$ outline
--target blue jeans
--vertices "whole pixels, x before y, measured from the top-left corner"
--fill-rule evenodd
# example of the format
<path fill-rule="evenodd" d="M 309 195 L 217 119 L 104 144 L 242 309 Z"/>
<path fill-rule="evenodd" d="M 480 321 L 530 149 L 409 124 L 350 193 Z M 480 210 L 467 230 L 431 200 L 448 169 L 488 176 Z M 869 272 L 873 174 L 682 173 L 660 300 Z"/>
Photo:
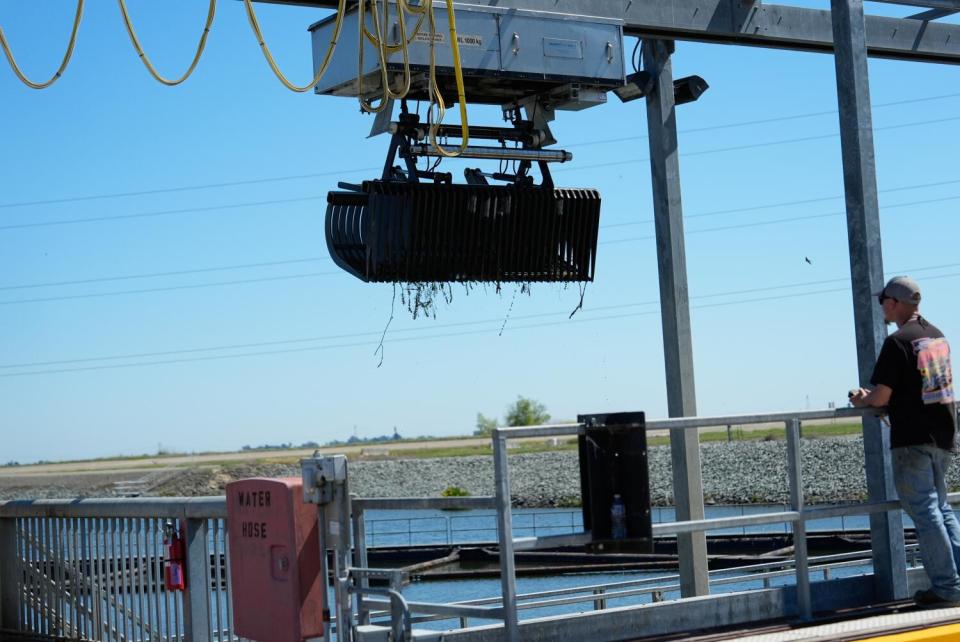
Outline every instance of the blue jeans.
<path fill-rule="evenodd" d="M 933 446 L 909 446 L 892 449 L 892 461 L 895 485 L 903 508 L 914 522 L 923 565 L 935 593 L 944 599 L 960 601 L 960 524 L 947 501 L 945 478 L 952 456 L 950 452 Z"/>

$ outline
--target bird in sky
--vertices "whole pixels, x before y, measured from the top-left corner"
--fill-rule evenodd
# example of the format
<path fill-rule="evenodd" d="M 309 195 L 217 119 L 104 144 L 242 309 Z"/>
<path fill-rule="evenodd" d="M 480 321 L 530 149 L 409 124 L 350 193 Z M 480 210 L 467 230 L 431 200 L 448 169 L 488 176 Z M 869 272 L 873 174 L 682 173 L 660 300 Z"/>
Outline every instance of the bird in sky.
<path fill-rule="evenodd" d="M 812 266 L 812 262 L 808 257 L 804 257 L 805 260 L 807 264 L 811 264 Z"/>

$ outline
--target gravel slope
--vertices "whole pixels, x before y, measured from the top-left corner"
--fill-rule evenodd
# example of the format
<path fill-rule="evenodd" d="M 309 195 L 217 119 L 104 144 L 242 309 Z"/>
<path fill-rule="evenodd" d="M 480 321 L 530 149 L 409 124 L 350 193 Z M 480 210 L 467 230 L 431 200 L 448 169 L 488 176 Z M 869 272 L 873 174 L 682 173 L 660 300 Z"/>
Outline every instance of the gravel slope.
<path fill-rule="evenodd" d="M 787 503 L 788 499 L 785 443 L 777 440 L 702 444 L 701 449 L 704 493 L 707 503 Z M 351 491 L 362 497 L 437 497 L 450 486 L 462 487 L 472 495 L 493 495 L 493 467 L 491 457 L 475 456 L 445 459 L 423 459 L 360 461 L 350 463 Z M 829 503 L 862 499 L 866 496 L 862 438 L 822 440 L 802 440 L 802 455 L 805 497 L 809 503 Z M 540 507 L 578 504 L 580 495 L 576 452 L 546 452 L 542 453 L 510 455 L 513 502 L 519 506 Z M 220 495 L 226 483 L 234 479 L 256 476 L 299 476 L 299 467 L 290 465 L 244 464 L 228 467 L 207 467 L 188 470 L 152 490 L 150 494 L 170 496 Z M 47 479 L 47 485 L 31 487 L 23 483 L 13 487 L 0 487 L 0 498 L 106 496 L 114 494 L 107 484 L 85 486 L 75 483 L 50 484 Z M 668 447 L 652 447 L 649 453 L 651 500 L 654 505 L 672 505 L 670 452 Z M 960 465 L 954 464 L 947 478 L 951 489 L 960 488 Z"/>

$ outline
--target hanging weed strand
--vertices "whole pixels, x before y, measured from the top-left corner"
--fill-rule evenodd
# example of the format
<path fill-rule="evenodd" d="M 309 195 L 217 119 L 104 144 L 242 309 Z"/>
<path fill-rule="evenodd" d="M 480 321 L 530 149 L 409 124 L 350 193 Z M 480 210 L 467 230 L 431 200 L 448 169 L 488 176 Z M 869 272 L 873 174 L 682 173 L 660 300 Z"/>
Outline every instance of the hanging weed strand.
<path fill-rule="evenodd" d="M 388 330 L 394 318 L 394 314 L 397 292 L 397 284 L 393 283 L 393 295 L 391 305 L 391 313 L 382 335 L 378 346 L 374 353 L 375 357 L 378 352 L 380 353 L 380 360 L 377 367 L 378 369 L 382 366 L 384 358 L 384 341 Z"/>

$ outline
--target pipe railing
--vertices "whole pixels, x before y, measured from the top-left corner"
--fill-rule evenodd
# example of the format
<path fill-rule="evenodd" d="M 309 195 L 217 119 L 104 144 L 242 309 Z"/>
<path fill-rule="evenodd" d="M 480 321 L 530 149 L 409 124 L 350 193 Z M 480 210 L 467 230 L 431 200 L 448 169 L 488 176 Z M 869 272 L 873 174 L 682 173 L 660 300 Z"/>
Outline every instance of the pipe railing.
<path fill-rule="evenodd" d="M 225 500 L 221 497 L 166 498 L 0 501 L 0 626 L 44 634 L 117 641 L 234 639 Z M 513 538 L 506 441 L 515 438 L 577 435 L 586 427 L 579 424 L 496 429 L 493 434 L 495 497 L 353 499 L 354 566 L 365 567 L 367 559 L 363 513 L 372 509 L 496 509 L 501 571 L 502 597 L 443 606 L 412 602 L 405 608 L 437 620 L 460 616 L 462 624 L 481 615 L 504 620 L 506 639 L 518 640 L 518 610 L 581 602 L 605 604 L 607 600 L 670 591 L 674 578 L 658 578 L 659 586 L 629 581 L 517 596 L 513 552 L 518 547 L 535 548 L 557 537 Z M 863 410 L 841 410 L 656 420 L 645 424 L 648 431 L 784 422 L 787 439 L 788 477 L 792 494 L 788 511 L 653 525 L 654 536 L 780 523 L 794 527 L 794 570 L 785 570 L 783 560 L 752 568 L 761 582 L 790 573 L 796 576 L 799 614 L 810 617 L 809 572 L 821 569 L 820 558 L 807 558 L 804 523 L 819 519 L 876 513 L 900 509 L 896 501 L 869 502 L 810 508 L 803 505 L 799 431 L 801 421 L 860 416 Z M 162 591 L 162 529 L 168 521 L 185 533 L 191 589 L 177 595 Z M 363 579 L 358 584 L 358 623 L 369 623 L 372 611 L 383 600 L 362 596 L 370 586 Z M 712 582 L 723 584 L 744 579 L 717 576 Z M 858 564 L 862 561 L 834 559 L 836 564 Z M 950 495 L 951 502 L 960 501 L 959 493 Z"/>
<path fill-rule="evenodd" d="M 731 415 L 711 417 L 683 417 L 649 421 L 644 425 L 647 432 L 662 430 L 677 431 L 719 426 L 784 423 L 787 446 L 786 451 L 791 504 L 788 511 L 739 517 L 706 519 L 660 524 L 653 527 L 653 535 L 673 535 L 748 525 L 788 523 L 793 527 L 798 610 L 802 619 L 811 619 L 812 613 L 806 541 L 806 522 L 830 516 L 846 516 L 899 510 L 898 501 L 885 501 L 846 505 L 825 510 L 808 509 L 804 506 L 800 460 L 800 429 L 802 421 L 860 417 L 867 413 L 880 413 L 878 409 L 844 408 L 840 409 L 765 413 L 749 415 Z M 509 468 L 507 441 L 515 438 L 580 436 L 586 429 L 586 425 L 578 423 L 496 428 L 492 433 L 502 594 L 505 638 L 511 642 L 520 640 L 514 554 L 517 548 L 534 549 L 541 545 L 555 545 L 555 537 L 517 539 L 513 537 Z M 584 532 L 579 539 L 586 542 L 590 535 Z M 576 536 L 567 535 L 569 541 L 576 541 Z M 951 501 L 960 496 L 951 496 Z"/>
<path fill-rule="evenodd" d="M 195 641 L 232 638 L 232 598 L 227 541 L 226 506 L 224 497 L 166 498 L 0 501 L 0 627 L 44 635 L 122 642 Z M 184 540 L 187 587 L 184 591 L 167 590 L 164 581 L 164 537 L 169 529 L 182 534 Z"/>
<path fill-rule="evenodd" d="M 581 603 L 594 603 L 594 610 L 605 610 L 607 600 L 648 595 L 654 595 L 653 601 L 661 601 L 663 593 L 680 590 L 679 573 L 653 577 L 586 585 L 521 594 L 517 596 L 519 610 L 526 610 Z M 770 587 L 769 579 L 794 575 L 793 560 L 779 560 L 769 562 L 708 571 L 711 585 L 739 584 L 754 582 L 762 582 L 765 589 Z M 832 571 L 843 568 L 861 568 L 870 563 L 870 550 L 857 552 L 811 557 L 810 571 L 821 574 L 824 580 L 829 579 Z M 435 615 L 413 618 L 413 624 L 453 619 L 453 615 L 460 617 L 462 623 L 467 616 L 467 609 L 457 610 L 461 607 L 497 605 L 502 601 L 500 597 L 492 597 L 457 602 L 446 605 L 445 616 Z M 371 619 L 389 617 L 391 612 L 385 610 L 370 612 Z M 915 563 L 918 549 L 916 544 L 906 547 Z M 372 600 L 368 602 L 368 606 L 388 606 L 388 602 Z M 483 612 L 489 620 L 491 612 Z M 410 603 L 416 607 L 422 603 Z M 431 612 L 426 609 L 420 612 Z"/>

